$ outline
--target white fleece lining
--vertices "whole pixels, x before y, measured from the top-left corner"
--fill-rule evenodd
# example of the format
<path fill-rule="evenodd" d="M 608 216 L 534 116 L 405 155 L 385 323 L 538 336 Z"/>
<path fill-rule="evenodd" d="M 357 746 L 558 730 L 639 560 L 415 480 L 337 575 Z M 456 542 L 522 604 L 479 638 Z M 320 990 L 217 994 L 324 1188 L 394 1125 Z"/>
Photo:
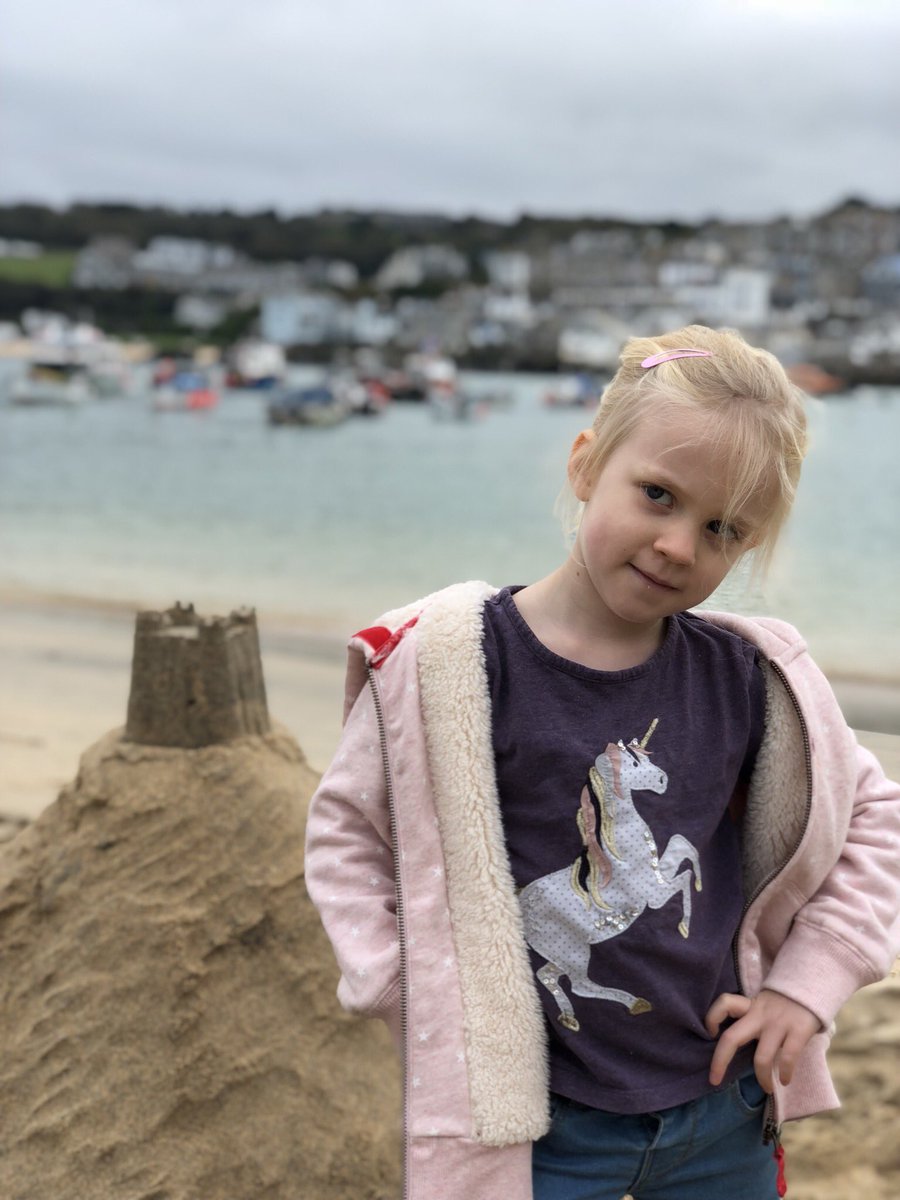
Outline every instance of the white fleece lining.
<path fill-rule="evenodd" d="M 805 756 L 797 750 L 803 740 L 800 722 L 788 692 L 776 672 L 766 664 L 766 734 L 755 764 L 743 824 L 744 889 L 746 896 L 751 896 L 763 881 L 777 868 L 785 863 L 800 841 L 804 826 L 805 812 L 803 804 L 786 804 L 785 796 L 804 796 L 807 791 Z"/>
<path fill-rule="evenodd" d="M 420 673 L 420 691 L 435 801 L 446 860 L 446 881 L 461 987 L 471 1103 L 476 1139 L 488 1146 L 535 1140 L 548 1128 L 548 1067 L 544 1019 L 526 947 L 521 915 L 508 860 L 497 795 L 491 732 L 491 712 L 481 645 L 484 602 L 496 589 L 478 581 L 451 587 L 427 604 L 416 627 Z"/>
<path fill-rule="evenodd" d="M 744 896 L 752 896 L 762 882 L 787 861 L 802 836 L 806 814 L 803 799 L 807 794 L 806 764 L 803 754 L 797 752 L 804 740 L 800 719 L 786 685 L 768 660 L 786 650 L 796 650 L 796 641 L 788 640 L 785 634 L 797 634 L 779 620 L 745 618 L 733 614 L 706 610 L 695 614 L 756 644 L 762 652 L 766 686 L 765 736 L 755 763 L 744 816 L 742 839 Z"/>

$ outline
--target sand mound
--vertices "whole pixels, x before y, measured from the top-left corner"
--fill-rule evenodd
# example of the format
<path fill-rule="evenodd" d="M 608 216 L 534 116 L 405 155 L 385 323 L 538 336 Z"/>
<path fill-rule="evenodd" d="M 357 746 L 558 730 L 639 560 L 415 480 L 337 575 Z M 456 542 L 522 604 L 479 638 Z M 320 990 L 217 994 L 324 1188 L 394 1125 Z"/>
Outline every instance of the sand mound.
<path fill-rule="evenodd" d="M 110 733 L 84 755 L 77 780 L 29 827 L 0 848 L 0 953 L 3 962 L 0 1013 L 0 1195 L 31 1200 L 345 1200 L 394 1200 L 399 1172 L 399 1089 L 393 1053 L 381 1027 L 344 1017 L 335 1006 L 336 968 L 303 884 L 302 855 L 306 805 L 316 780 L 292 737 L 279 732 L 191 751 L 135 746 Z"/>

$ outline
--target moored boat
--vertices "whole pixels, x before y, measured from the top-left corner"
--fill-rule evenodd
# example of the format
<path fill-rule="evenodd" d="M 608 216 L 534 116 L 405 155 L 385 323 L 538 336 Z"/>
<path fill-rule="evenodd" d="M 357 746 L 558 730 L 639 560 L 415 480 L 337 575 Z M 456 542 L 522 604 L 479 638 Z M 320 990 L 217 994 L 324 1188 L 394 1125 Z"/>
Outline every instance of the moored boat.
<path fill-rule="evenodd" d="M 195 369 L 176 371 L 163 382 L 156 383 L 152 399 L 152 407 L 157 411 L 165 412 L 176 411 L 201 411 L 213 409 L 219 403 L 219 392 L 213 387 L 207 372 Z"/>
<path fill-rule="evenodd" d="M 793 383 L 805 392 L 814 396 L 820 396 L 845 391 L 847 386 L 845 381 L 814 363 L 800 362 L 789 365 L 786 369 L 786 373 Z"/>
<path fill-rule="evenodd" d="M 544 406 L 552 408 L 594 408 L 598 405 L 606 382 L 591 374 L 582 373 L 577 375 L 565 376 L 556 385 L 547 390 L 543 397 Z"/>
<path fill-rule="evenodd" d="M 274 343 L 255 340 L 246 340 L 235 345 L 228 356 L 228 368 L 226 374 L 226 385 L 230 388 L 239 388 L 259 390 L 267 390 L 282 385 L 286 370 L 286 359 L 283 349 Z"/>
<path fill-rule="evenodd" d="M 9 393 L 9 403 L 20 406 L 46 406 L 69 407 L 81 405 L 92 399 L 95 393 L 84 364 L 60 356 L 60 358 L 36 359 L 30 363 L 24 374 L 14 381 Z"/>
<path fill-rule="evenodd" d="M 267 407 L 267 418 L 271 425 L 299 425 L 315 427 L 331 427 L 343 421 L 348 417 L 348 408 L 336 395 L 332 388 L 321 385 L 282 392 L 271 400 Z"/>
<path fill-rule="evenodd" d="M 332 391 L 337 401 L 345 407 L 350 416 L 373 416 L 382 414 L 389 405 L 391 400 L 390 394 L 380 377 L 364 374 L 336 372 L 329 376 L 324 386 Z"/>

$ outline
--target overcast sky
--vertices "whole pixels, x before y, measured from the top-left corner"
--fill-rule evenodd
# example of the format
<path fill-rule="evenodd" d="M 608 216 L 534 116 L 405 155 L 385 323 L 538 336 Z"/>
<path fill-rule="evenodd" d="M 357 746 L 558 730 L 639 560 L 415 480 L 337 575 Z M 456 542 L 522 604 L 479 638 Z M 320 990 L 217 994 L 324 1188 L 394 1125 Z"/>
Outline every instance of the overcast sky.
<path fill-rule="evenodd" d="M 521 214 L 614 215 L 637 218 L 769 217 L 781 213 L 812 216 L 850 194 L 900 206 L 900 2 L 885 0 L 243 0 L 4 0 L 0 9 L 0 202 L 29 199 L 61 206 L 78 198 L 245 210 L 273 207 L 288 215 L 328 206 L 475 213 L 507 219 Z"/>

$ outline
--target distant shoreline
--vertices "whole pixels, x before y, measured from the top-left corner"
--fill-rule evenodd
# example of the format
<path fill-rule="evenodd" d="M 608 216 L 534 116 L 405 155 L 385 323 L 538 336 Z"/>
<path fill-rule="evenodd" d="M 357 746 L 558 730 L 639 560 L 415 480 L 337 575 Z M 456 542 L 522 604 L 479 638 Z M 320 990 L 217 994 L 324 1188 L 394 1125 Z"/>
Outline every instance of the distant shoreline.
<path fill-rule="evenodd" d="M 134 618 L 135 613 L 160 608 L 147 600 L 99 596 L 82 593 L 40 590 L 20 585 L 0 582 L 0 613 L 5 608 L 29 612 L 36 615 L 40 612 L 76 615 L 81 614 L 87 619 L 105 616 L 121 620 Z M 247 605 L 256 612 L 260 627 L 282 638 L 294 638 L 301 642 L 320 643 L 325 647 L 333 643 L 342 655 L 352 629 L 323 614 L 289 612 Z M 197 604 L 197 608 L 207 615 L 228 615 L 236 606 Z M 172 602 L 192 603 L 189 596 L 173 596 Z"/>

